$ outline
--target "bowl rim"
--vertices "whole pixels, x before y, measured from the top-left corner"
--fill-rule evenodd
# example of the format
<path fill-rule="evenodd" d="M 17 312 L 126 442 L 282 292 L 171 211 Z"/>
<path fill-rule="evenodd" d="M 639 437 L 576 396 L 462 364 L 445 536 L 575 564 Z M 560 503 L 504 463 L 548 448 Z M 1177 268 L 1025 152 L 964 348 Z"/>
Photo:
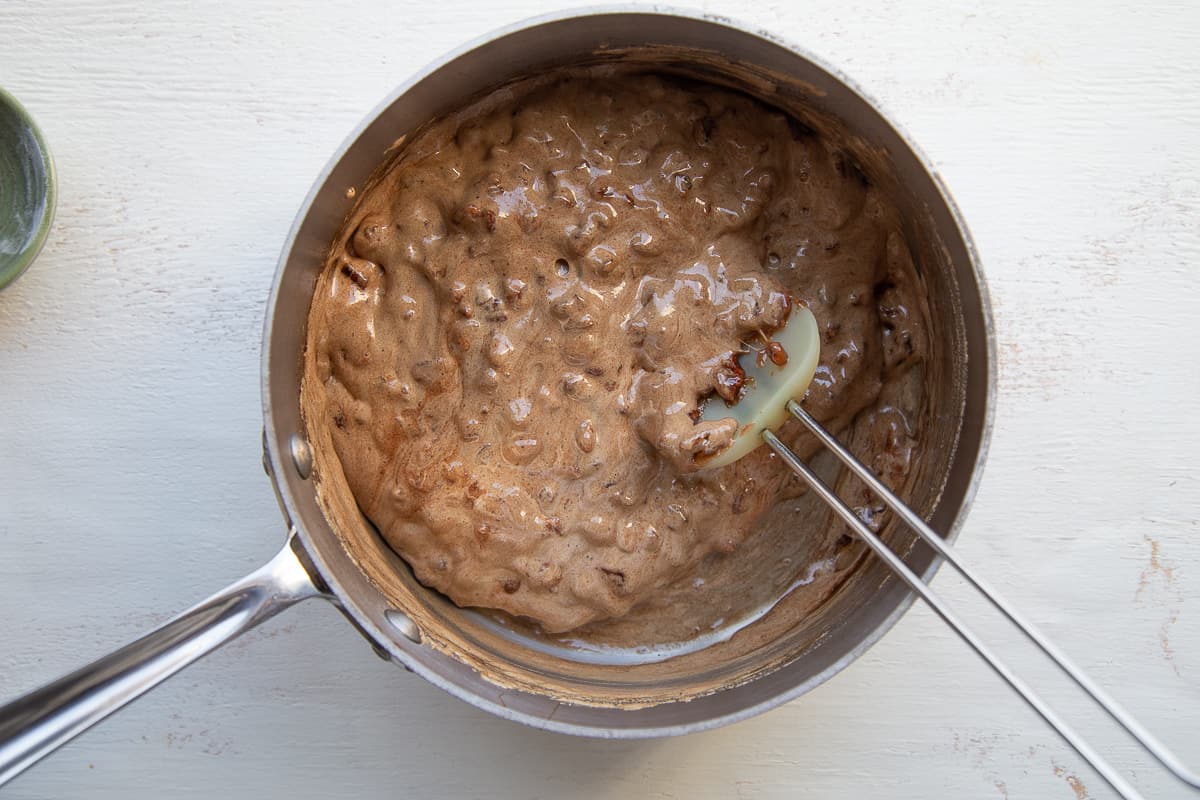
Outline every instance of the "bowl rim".
<path fill-rule="evenodd" d="M 49 236 L 56 210 L 57 200 L 57 176 L 54 160 L 43 133 L 31 114 L 15 96 L 4 88 L 0 86 L 0 113 L 12 116 L 30 132 L 36 145 L 45 177 L 41 187 L 44 194 L 43 210 L 33 236 L 27 242 L 24 248 L 10 260 L 6 273 L 0 270 L 0 289 L 7 287 L 17 280 L 28 268 L 41 252 Z"/>

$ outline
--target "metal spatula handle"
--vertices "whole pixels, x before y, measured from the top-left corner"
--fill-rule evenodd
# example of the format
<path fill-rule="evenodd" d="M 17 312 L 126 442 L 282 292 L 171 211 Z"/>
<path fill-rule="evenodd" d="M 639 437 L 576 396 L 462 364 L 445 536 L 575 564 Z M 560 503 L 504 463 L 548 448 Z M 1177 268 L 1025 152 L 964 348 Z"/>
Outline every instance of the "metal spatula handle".
<path fill-rule="evenodd" d="M 885 502 L 890 509 L 955 569 L 1017 628 L 1044 652 L 1084 691 L 1171 773 L 1194 788 L 1200 788 L 1200 775 L 1190 769 L 1165 745 L 1119 704 L 1039 630 L 970 568 L 956 552 L 911 509 L 902 502 L 865 466 L 796 402 L 790 401 L 787 410 L 796 418 L 857 477 Z M 1137 790 L 1101 756 L 957 617 L 941 598 L 871 531 L 845 503 L 801 460 L 770 431 L 764 431 L 763 439 L 850 528 L 1052 727 L 1094 768 L 1117 793 L 1128 800 L 1142 797 Z"/>

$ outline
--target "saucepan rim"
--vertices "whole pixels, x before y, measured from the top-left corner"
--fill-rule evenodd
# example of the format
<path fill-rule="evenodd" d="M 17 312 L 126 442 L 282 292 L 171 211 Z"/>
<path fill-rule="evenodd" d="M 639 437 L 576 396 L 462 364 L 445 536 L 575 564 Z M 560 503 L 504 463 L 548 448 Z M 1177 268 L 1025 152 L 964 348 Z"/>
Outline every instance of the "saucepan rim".
<path fill-rule="evenodd" d="M 282 509 L 296 531 L 307 569 L 378 651 L 459 698 L 501 717 L 556 732 L 612 738 L 647 738 L 693 732 L 731 723 L 757 714 L 802 695 L 854 661 L 890 630 L 911 605 L 914 596 L 908 592 L 885 618 L 868 631 L 832 665 L 789 688 L 755 703 L 700 719 L 680 723 L 639 726 L 588 725 L 529 713 L 502 702 L 465 686 L 425 659 L 415 658 L 413 648 L 422 647 L 375 620 L 340 579 L 304 521 L 299 492 L 313 492 L 306 475 L 297 476 L 291 442 L 296 431 L 280 429 L 280 403 L 299 404 L 294 392 L 283 392 L 271 375 L 280 369 L 273 360 L 273 344 L 278 336 L 295 336 L 295 329 L 284 330 L 277 324 L 284 281 L 303 226 L 323 188 L 366 130 L 383 114 L 421 82 L 479 48 L 522 31 L 580 18 L 614 15 L 675 17 L 726 28 L 783 48 L 823 71 L 881 117 L 928 175 L 955 230 L 946 232 L 960 240 L 969 264 L 964 265 L 974 285 L 961 288 L 972 295 L 981 323 L 982 349 L 974 355 L 984 361 L 974 380 L 985 382 L 973 464 L 952 524 L 945 532 L 947 540 L 957 537 L 980 484 L 992 433 L 996 395 L 995 336 L 989 296 L 978 253 L 962 215 L 929 158 L 882 107 L 841 70 L 805 49 L 768 31 L 745 26 L 723 17 L 660 6 L 617 5 L 588 7 L 532 17 L 477 37 L 435 60 L 403 82 L 363 118 L 322 169 L 301 205 L 284 243 L 268 301 L 263 334 L 261 371 L 265 453 Z M 935 557 L 923 574 L 929 580 L 941 564 Z"/>

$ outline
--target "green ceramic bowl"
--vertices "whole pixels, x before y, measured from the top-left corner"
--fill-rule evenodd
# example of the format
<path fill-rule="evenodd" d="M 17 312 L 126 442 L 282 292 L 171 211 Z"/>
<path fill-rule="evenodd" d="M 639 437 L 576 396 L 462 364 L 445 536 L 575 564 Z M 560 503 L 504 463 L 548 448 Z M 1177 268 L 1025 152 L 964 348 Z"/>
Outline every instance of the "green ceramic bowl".
<path fill-rule="evenodd" d="M 50 229 L 56 205 L 55 172 L 52 159 L 42 135 L 27 112 L 13 96 L 0 88 L 0 290 L 20 276 L 42 249 Z"/>

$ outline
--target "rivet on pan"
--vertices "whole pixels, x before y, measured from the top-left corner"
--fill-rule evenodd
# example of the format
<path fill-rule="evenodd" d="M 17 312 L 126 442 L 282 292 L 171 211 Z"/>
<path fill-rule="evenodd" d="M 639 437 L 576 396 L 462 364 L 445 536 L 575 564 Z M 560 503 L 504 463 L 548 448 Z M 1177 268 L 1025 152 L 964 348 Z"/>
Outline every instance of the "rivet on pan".
<path fill-rule="evenodd" d="M 392 625 L 404 636 L 412 642 L 418 644 L 421 642 L 421 634 L 416 624 L 409 616 L 402 612 L 394 609 L 390 609 L 385 612 L 385 616 Z"/>
<path fill-rule="evenodd" d="M 313 461 L 311 448 L 305 439 L 299 434 L 293 434 L 289 440 L 289 449 L 292 460 L 297 472 L 302 479 L 307 479 L 311 474 Z"/>

